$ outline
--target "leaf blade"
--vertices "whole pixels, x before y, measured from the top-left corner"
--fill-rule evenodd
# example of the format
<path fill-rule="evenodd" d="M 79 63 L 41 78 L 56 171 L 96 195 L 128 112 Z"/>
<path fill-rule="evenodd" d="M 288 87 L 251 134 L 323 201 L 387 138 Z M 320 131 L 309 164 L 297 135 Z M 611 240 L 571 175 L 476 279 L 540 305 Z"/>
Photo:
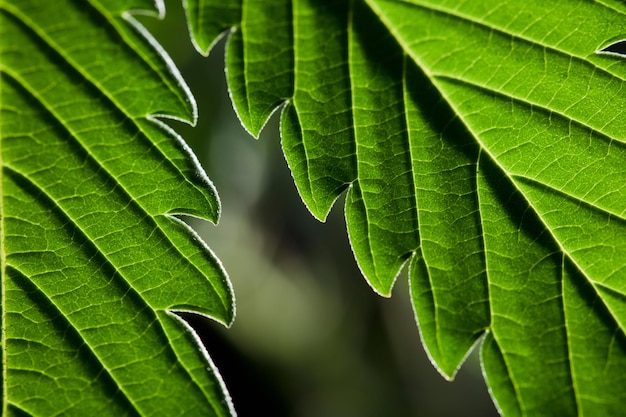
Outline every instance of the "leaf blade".
<path fill-rule="evenodd" d="M 180 137 L 152 121 L 154 115 L 173 109 L 170 116 L 194 121 L 196 107 L 180 79 L 141 29 L 129 27 L 124 13 L 139 2 L 110 4 L 66 2 L 61 5 L 0 1 L 0 25 L 4 32 L 0 48 L 2 162 L 3 304 L 4 410 L 40 415 L 63 413 L 69 415 L 176 415 L 183 413 L 226 415 L 234 413 L 221 379 L 189 328 L 166 313 L 177 309 L 194 310 L 229 325 L 233 317 L 232 290 L 221 264 L 199 238 L 172 214 L 189 214 L 217 221 L 220 206 L 214 188 Z M 62 12 L 64 19 L 53 19 Z"/>
<path fill-rule="evenodd" d="M 410 258 L 411 294 L 425 347 L 443 375 L 451 378 L 465 356 L 484 332 L 482 359 L 497 403 L 504 415 L 597 414 L 591 402 L 608 411 L 620 401 L 591 387 L 578 370 L 585 366 L 577 359 L 586 355 L 616 383 L 622 379 L 614 370 L 621 365 L 623 328 L 623 284 L 626 238 L 623 221 L 625 195 L 623 142 L 626 134 L 623 118 L 626 67 L 614 57 L 599 53 L 620 38 L 626 10 L 621 2 L 536 1 L 480 2 L 409 0 L 357 0 L 313 6 L 309 1 L 293 0 L 293 34 L 316 34 L 299 15 L 316 16 L 317 22 L 332 21 L 329 54 L 338 58 L 331 65 L 320 59 L 323 69 L 301 70 L 299 58 L 320 49 L 294 38 L 295 93 L 282 118 L 283 147 L 301 196 L 313 214 L 322 219 L 347 183 L 346 218 L 352 249 L 367 280 L 376 291 L 388 296 L 399 268 Z M 306 76 L 348 66 L 349 85 L 336 73 L 345 91 L 318 108 L 313 98 L 297 91 L 319 90 L 320 80 L 309 80 Z M 616 352 L 609 367 L 602 363 L 602 349 L 581 337 L 583 324 L 580 315 L 596 312 L 606 350 Z M 341 114 L 345 124 L 320 136 L 326 122 Z M 312 129 L 302 128 L 304 109 L 312 108 L 317 114 L 305 114 Z M 338 163 L 334 155 L 340 156 L 348 170 L 332 170 Z M 511 284 L 512 277 L 529 284 L 529 288 Z M 540 376 L 543 360 L 548 362 L 546 374 Z M 594 306 L 569 308 L 569 303 Z M 320 177 L 342 181 L 322 183 Z M 335 20 L 324 15 L 333 9 Z"/>

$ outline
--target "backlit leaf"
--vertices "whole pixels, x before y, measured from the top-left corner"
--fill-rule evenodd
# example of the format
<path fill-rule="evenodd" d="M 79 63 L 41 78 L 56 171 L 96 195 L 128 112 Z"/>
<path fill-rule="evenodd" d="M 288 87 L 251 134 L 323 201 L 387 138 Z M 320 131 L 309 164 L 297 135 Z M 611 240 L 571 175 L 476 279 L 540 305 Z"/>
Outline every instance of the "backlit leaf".
<path fill-rule="evenodd" d="M 156 115 L 194 121 L 196 108 L 174 67 L 128 11 L 162 15 L 161 5 L 147 0 L 72 1 L 0 0 L 0 137 L 2 177 L 0 181 L 0 235 L 2 330 L 2 415 L 147 416 L 230 415 L 232 406 L 219 377 L 191 328 L 175 315 L 175 311 L 193 311 L 229 325 L 234 315 L 231 287 L 219 262 L 201 240 L 176 215 L 192 215 L 216 222 L 219 215 L 219 203 L 213 187 L 180 137 L 156 119 Z"/>
<path fill-rule="evenodd" d="M 338 195 L 346 188 L 346 221 L 357 262 L 373 289 L 388 296 L 399 270 L 408 263 L 412 297 L 424 345 L 442 375 L 452 378 L 470 349 L 482 340 L 482 362 L 493 397 L 505 416 L 620 415 L 623 411 L 626 368 L 626 123 L 626 62 L 617 56 L 616 44 L 625 36 L 626 4 L 616 0 L 505 1 L 413 0 L 271 0 L 260 2 L 188 1 L 188 21 L 197 46 L 204 54 L 223 31 L 230 30 L 226 57 L 227 74 L 234 105 L 245 127 L 256 136 L 274 110 L 282 104 L 281 126 L 283 149 L 302 198 L 315 217 L 324 219 Z"/>

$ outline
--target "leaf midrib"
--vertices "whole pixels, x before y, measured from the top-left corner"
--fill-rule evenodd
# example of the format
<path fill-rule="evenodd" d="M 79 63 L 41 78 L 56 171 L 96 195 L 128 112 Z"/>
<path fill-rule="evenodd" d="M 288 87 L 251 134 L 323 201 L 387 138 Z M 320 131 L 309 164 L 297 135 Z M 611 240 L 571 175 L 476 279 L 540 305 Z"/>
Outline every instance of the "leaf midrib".
<path fill-rule="evenodd" d="M 454 77 L 447 74 L 434 72 L 415 54 L 410 46 L 404 42 L 403 38 L 386 16 L 373 0 L 365 0 L 368 5 L 375 13 L 403 50 L 434 83 L 437 78 L 450 80 L 463 83 L 488 92 L 502 95 L 519 102 L 525 103 L 530 106 L 534 106 L 558 115 L 566 119 L 571 120 L 605 137 L 607 135 L 582 120 L 576 119 L 559 110 L 550 109 L 535 101 L 531 101 L 529 97 L 515 96 L 500 90 L 495 90 L 486 85 L 480 84 L 460 76 Z M 490 30 L 521 41 L 550 51 L 555 54 L 580 62 L 584 65 L 591 66 L 594 70 L 611 78 L 617 78 L 622 81 L 626 81 L 626 77 L 615 74 L 589 60 L 584 56 L 576 55 L 547 44 L 541 43 L 534 39 L 507 30 L 498 26 L 493 26 L 481 21 L 457 12 L 446 9 L 433 7 L 429 5 L 418 4 L 404 0 L 399 1 L 404 4 L 415 7 L 436 12 L 446 16 L 450 16 Z M 626 138 L 619 139 L 611 138 L 626 144 Z M 441 91 L 440 85 L 437 90 Z"/>
<path fill-rule="evenodd" d="M 54 111 L 54 107 L 50 106 L 23 80 L 18 75 L 8 71 L 4 71 L 13 79 L 44 107 L 49 114 L 62 125 L 64 129 L 82 146 L 84 150 L 98 165 L 102 167 L 102 172 L 115 183 L 128 199 L 132 201 L 145 215 L 145 216 L 153 221 L 155 226 L 169 243 L 172 250 L 176 250 L 183 259 L 188 259 L 171 240 L 154 219 L 154 215 L 150 214 L 138 199 L 134 198 L 124 185 L 119 182 L 117 177 L 110 172 L 89 150 L 80 139 L 80 135 L 73 131 L 70 126 L 64 123 L 62 118 Z M 205 275 L 194 262 L 189 262 L 190 265 L 203 276 Z M 109 260 L 107 256 L 97 243 L 93 241 L 97 248 L 107 259 L 112 265 L 116 265 Z M 208 280 L 215 293 L 219 294 L 218 289 L 212 281 Z M 224 311 L 228 311 L 228 300 L 223 300 Z M 33 183 L 37 188 L 45 192 L 38 184 L 29 178 L 29 181 Z M 15 171 L 26 178 L 29 177 L 14 168 Z M 69 219 L 73 219 L 73 217 L 64 211 Z M 81 229 L 84 234 L 91 239 L 88 233 Z M 80 228 L 77 222 L 73 221 L 74 225 Z M 56 200 L 53 200 L 57 206 L 61 207 Z M 125 279 L 130 285 L 130 281 L 125 277 Z"/>
<path fill-rule="evenodd" d="M 138 30 L 150 44 L 153 48 L 157 50 L 166 61 L 168 68 L 177 79 L 179 87 L 183 89 L 184 95 L 190 99 L 190 103 L 192 107 L 192 121 L 176 118 L 175 119 L 186 123 L 195 124 L 197 117 L 197 105 L 187 85 L 183 81 L 174 63 L 169 60 L 167 55 L 161 46 L 152 36 L 134 17 L 130 11 L 126 11 L 121 15 L 132 28 Z M 149 59 L 144 59 L 144 56 L 139 49 L 133 47 L 133 43 L 128 41 L 125 35 L 124 30 L 120 30 L 116 18 L 96 1 L 92 0 L 88 0 L 89 4 L 103 16 L 104 16 L 111 26 L 115 27 L 127 46 L 131 48 L 141 59 L 144 63 L 150 67 L 154 74 L 158 74 L 162 82 L 174 96 L 180 99 L 181 107 L 186 108 L 187 106 L 180 94 L 175 91 L 170 84 L 152 64 Z M 161 1 L 155 1 L 155 6 L 158 10 L 156 15 L 159 19 L 164 17 L 165 11 L 164 6 Z M 108 92 L 102 88 L 98 88 L 114 103 L 113 97 L 109 97 Z M 96 86 L 98 81 L 87 78 L 84 73 L 83 76 Z M 165 114 L 163 117 L 172 117 Z"/>
<path fill-rule="evenodd" d="M 52 298 L 45 294 L 47 299 L 65 318 L 77 332 L 80 338 L 98 360 L 101 365 L 107 372 L 112 380 L 116 382 L 118 389 L 122 392 L 129 402 L 135 404 L 136 411 L 141 414 L 140 410 L 126 391 L 123 384 L 118 381 L 102 359 L 93 348 L 86 338 L 84 338 L 79 328 L 64 314 L 62 309 L 54 303 Z M 132 285 L 132 283 L 119 268 L 116 267 L 114 262 L 110 260 L 108 255 L 98 244 L 98 239 L 92 239 L 86 231 L 82 228 L 78 222 L 72 221 L 72 223 L 80 233 L 92 242 L 94 246 L 105 260 L 109 263 L 133 291 L 149 306 L 151 310 L 156 312 L 158 309 L 153 306 L 142 296 L 140 291 Z M 54 197 L 48 194 L 46 190 L 26 175 L 18 170 L 2 164 L 2 175 L 4 175 L 4 170 L 9 169 L 29 183 L 34 187 L 60 210 L 66 218 L 71 219 L 73 218 Z M 6 353 L 6 336 L 4 331 L 6 327 L 5 321 L 6 319 L 4 299 L 3 300 L 3 309 L 2 313 L 3 329 L 3 346 L 4 350 L 3 362 L 4 360 L 3 374 L 7 372 Z M 2 272 L 4 273 L 6 269 L 6 254 L 4 248 L 4 213 L 2 213 L 2 229 L 0 233 L 2 237 Z M 177 247 L 172 243 L 154 220 L 152 216 L 148 215 L 146 218 L 152 219 L 155 227 L 159 230 L 171 245 L 172 251 Z M 182 368 L 197 385 L 197 381 L 189 372 L 187 368 L 183 367 Z M 5 390 L 3 394 L 5 397 L 5 405 L 7 403 L 6 398 L 7 394 L 6 389 L 7 379 L 5 374 L 4 377 Z M 11 266 L 17 271 L 26 278 L 30 280 L 27 274 L 19 270 L 16 266 Z M 140 206 L 138 202 L 125 192 L 126 197 L 131 201 Z M 48 106 L 44 107 L 49 111 L 52 116 L 59 120 L 57 116 Z M 2 280 L 3 298 L 5 285 L 6 276 L 3 275 Z M 104 171 L 111 179 L 116 180 L 105 168 Z M 157 317 L 160 331 L 165 332 Z M 28 89 L 27 85 L 20 84 L 23 88 Z M 3 201 L 4 195 L 0 195 L 0 201 Z M 33 98 L 40 99 L 37 95 L 33 95 Z M 67 126 L 63 125 L 69 132 L 70 130 Z M 192 263 L 193 267 L 197 269 L 196 265 Z M 34 91 L 28 90 L 31 95 Z M 21 81 L 14 78 L 17 83 Z M 174 350 L 174 354 L 178 357 L 178 355 Z M 0 135 L 0 146 L 2 141 Z M 42 106 L 45 106 L 41 101 Z M 125 190 L 120 186 L 123 191 Z"/>
<path fill-rule="evenodd" d="M 624 334 L 626 334 L 626 328 L 624 328 L 611 309 L 610 306 L 605 303 L 603 298 L 596 288 L 597 282 L 589 276 L 582 266 L 578 264 L 572 255 L 562 244 L 561 240 L 556 236 L 543 215 L 541 211 L 536 208 L 532 201 L 519 187 L 514 175 L 509 172 L 506 168 L 502 166 L 497 158 L 492 154 L 476 132 L 472 131 L 470 124 L 465 119 L 463 115 L 450 99 L 445 95 L 444 90 L 438 88 L 440 93 L 453 110 L 459 117 L 468 130 L 480 146 L 482 152 L 484 152 L 490 159 L 506 176 L 517 193 L 522 196 L 528 205 L 540 220 L 542 224 L 560 250 L 572 263 L 585 280 L 590 283 L 599 299 L 602 300 L 602 303 L 607 309 Z M 432 83 L 436 84 L 435 79 Z M 563 291 L 560 296 L 563 297 Z M 570 194 L 565 195 L 572 197 Z M 541 186 L 545 186 L 542 182 Z"/>
<path fill-rule="evenodd" d="M 123 114 L 144 137 L 148 138 L 149 136 L 139 123 L 137 123 L 135 116 L 131 115 L 125 107 L 102 85 L 97 80 L 90 76 L 88 72 L 83 70 L 82 66 L 65 53 L 63 48 L 58 45 L 42 31 L 37 24 L 26 17 L 17 9 L 9 5 L 2 8 L 12 15 L 26 26 L 42 41 L 71 67 L 80 74 L 82 78 L 94 87 L 114 106 L 116 110 Z M 150 60 L 144 58 L 138 49 L 134 48 L 132 42 L 126 42 L 126 44 L 140 59 L 144 63 L 150 67 L 154 74 L 161 74 L 151 64 Z M 158 116 L 172 118 L 191 124 L 195 123 L 196 111 L 196 106 L 195 101 L 191 99 L 192 107 L 192 122 L 167 115 L 143 115 L 147 118 L 151 117 L 155 118 Z M 90 2 L 90 4 L 104 16 L 111 25 L 117 29 L 117 25 L 115 19 L 109 14 L 104 12 Z M 160 148 L 158 143 L 153 144 L 164 157 L 163 160 L 177 172 L 182 173 L 179 168 L 168 159 Z M 151 41 L 150 35 L 143 29 L 142 34 L 151 45 L 156 48 L 155 42 Z M 179 80 L 179 83 L 187 96 L 192 97 L 185 83 Z M 141 26 L 128 18 L 126 18 L 127 23 L 138 28 Z M 216 208 L 212 202 L 210 203 L 214 212 L 219 212 L 219 207 Z M 116 30 L 124 40 L 125 39 L 123 30 Z M 170 84 L 165 80 L 161 78 L 163 85 L 170 87 Z M 104 164 L 92 155 L 99 164 L 106 169 Z M 173 68 L 173 64 L 167 61 L 168 67 Z M 157 48 L 162 52 L 162 56 L 167 56 L 161 48 Z M 83 145 L 87 153 L 91 155 L 89 149 Z M 61 118 L 55 115 L 56 119 L 62 122 Z M 172 93 L 177 97 L 179 95 Z M 43 103 L 42 99 L 38 100 Z M 78 138 L 81 136 L 74 136 Z"/>
<path fill-rule="evenodd" d="M 455 106 L 453 101 L 445 94 L 445 90 L 438 86 L 435 78 L 433 82 L 444 99 L 458 116 L 479 145 L 481 149 L 498 168 L 502 172 L 504 173 L 517 193 L 522 196 L 528 205 L 540 220 L 543 226 L 563 254 L 569 259 L 586 281 L 591 284 L 599 299 L 602 300 L 604 306 L 611 312 L 611 316 L 619 326 L 622 332 L 626 335 L 626 328 L 622 327 L 619 321 L 605 302 L 596 288 L 597 282 L 589 276 L 582 266 L 578 264 L 572 255 L 562 244 L 561 240 L 556 236 L 543 215 L 541 211 L 536 208 L 531 199 L 519 188 L 516 176 L 507 170 L 499 161 L 496 156 L 491 153 L 489 149 L 477 133 L 473 131 L 470 124 L 466 121 L 462 112 Z M 559 190 L 555 191 L 566 195 L 571 198 L 575 198 L 574 196 L 564 193 Z M 602 210 L 598 207 L 594 206 L 597 210 Z M 548 185 L 540 183 L 543 187 Z M 583 201 L 585 205 L 590 204 Z M 563 297 L 563 292 L 560 296 Z"/>
<path fill-rule="evenodd" d="M 612 138 L 608 138 L 606 134 L 580 120 L 575 119 L 560 112 L 532 102 L 525 97 L 514 97 L 467 80 L 459 78 L 453 78 L 446 75 L 433 73 L 412 51 L 403 41 L 403 39 L 372 0 L 364 0 L 376 14 L 401 47 L 429 78 L 444 99 L 458 116 L 479 145 L 482 152 L 486 153 L 491 161 L 505 174 L 516 191 L 522 196 L 529 206 L 536 214 L 565 258 L 569 259 L 584 279 L 591 284 L 596 295 L 600 300 L 624 335 L 626 331 L 610 307 L 604 300 L 596 286 L 601 284 L 592 279 L 576 261 L 572 255 L 562 244 L 547 223 L 544 217 L 527 196 L 517 185 L 516 175 L 508 171 L 489 150 L 485 143 L 481 141 L 479 135 L 473 131 L 464 116 L 445 93 L 444 89 L 438 80 L 447 79 L 466 84 L 474 88 L 482 89 L 494 94 L 505 96 L 513 100 L 557 114 L 565 119 L 583 126 L 606 139 L 616 140 Z M 472 22 L 507 35 L 551 50 L 556 53 L 581 61 L 610 76 L 623 80 L 625 79 L 609 72 L 584 58 L 554 48 L 548 45 L 540 44 L 533 40 L 486 24 L 458 13 L 453 13 L 449 11 L 411 2 L 399 0 L 403 3 L 413 6 L 424 8 Z M 578 391 L 574 378 L 574 372 L 571 362 L 571 347 L 567 344 L 570 380 L 573 387 L 576 406 L 580 410 Z M 541 186 L 547 186 L 551 189 L 570 198 L 580 200 L 576 197 L 541 182 Z M 594 206 L 595 209 L 613 214 L 623 219 L 623 213 L 613 213 L 609 210 Z M 516 392 L 516 397 L 521 406 L 521 399 L 514 379 L 510 378 Z M 564 293 L 561 289 L 561 298 L 564 299 Z M 496 333 L 493 340 L 497 343 Z M 503 359 L 506 365 L 506 358 L 503 354 Z M 561 275 L 565 272 L 562 266 Z M 526 178 L 535 182 L 537 180 Z M 588 202 L 582 201 L 588 206 Z"/>
<path fill-rule="evenodd" d="M 55 303 L 53 297 L 50 297 L 42 291 L 42 294 L 45 294 L 46 299 L 61 317 L 75 330 L 77 335 L 93 357 L 97 359 L 99 364 L 110 379 L 115 383 L 116 387 L 122 394 L 128 403 L 133 405 L 135 412 L 140 416 L 144 415 L 132 397 L 126 390 L 124 384 L 120 383 L 115 376 L 115 374 L 106 364 L 88 340 L 83 337 L 83 333 L 72 321 L 69 315 L 64 314 L 63 310 Z M 36 282 L 32 281 L 28 275 L 15 266 L 10 267 L 16 271 L 26 279 L 31 282 L 33 286 L 37 286 Z M 5 406 L 8 402 L 8 395 L 5 394 L 4 401 Z M 2 277 L 3 286 L 7 276 Z M 3 371 L 6 372 L 7 366 L 5 362 Z M 6 315 L 3 310 L 3 320 Z M 51 198 L 47 194 L 46 198 Z M 6 385 L 6 376 L 4 382 Z"/>
<path fill-rule="evenodd" d="M 5 69 L 5 72 L 24 88 L 72 135 L 85 151 L 103 170 L 120 188 L 125 194 L 131 198 L 144 213 L 150 218 L 155 217 L 146 208 L 139 199 L 133 197 L 129 191 L 107 167 L 102 161 L 97 158 L 84 143 L 80 134 L 74 131 L 70 127 L 59 114 L 55 112 L 53 106 L 49 106 L 47 102 L 31 88 L 29 84 L 16 74 Z M 100 91 L 117 110 L 130 121 L 133 125 L 145 138 L 149 138 L 149 136 L 142 127 L 124 108 L 121 104 L 115 100 L 109 94 L 106 90 L 102 90 L 100 85 L 91 79 L 87 74 L 82 71 L 80 66 L 65 55 L 61 51 L 54 42 L 41 33 L 36 24 L 34 27 L 23 20 L 21 14 L 16 14 L 11 10 L 5 9 L 16 18 L 21 20 L 26 25 L 47 45 L 61 57 L 88 82 Z M 184 259 L 188 258 L 180 250 L 158 226 L 157 227 L 163 234 L 170 243 L 172 248 L 178 252 Z M 175 169 L 179 173 L 184 176 L 182 172 L 161 152 L 164 161 Z M 215 293 L 219 294 L 218 290 L 212 281 L 208 280 Z M 206 276 L 194 263 L 190 263 L 202 276 Z M 223 299 L 223 305 L 224 311 L 228 311 L 228 301 Z"/>
<path fill-rule="evenodd" d="M 2 370 L 2 415 L 7 415 L 9 405 L 7 384 L 8 378 L 6 320 L 6 273 L 7 263 L 5 245 L 5 221 L 3 184 L 5 169 L 9 169 L 2 157 L 2 145 L 3 139 L 0 122 L 0 267 L 1 293 L 0 297 L 2 320 L 1 318 Z M 149 136 L 119 102 L 112 97 L 109 92 L 82 70 L 80 65 L 73 61 L 50 39 L 32 22 L 28 21 L 9 4 L 0 2 L 0 9 L 12 15 L 33 31 L 49 48 L 57 53 L 62 58 L 89 83 L 100 91 L 107 99 L 127 120 L 131 121 L 136 128 L 144 137 L 149 138 Z M 104 173 L 116 183 L 120 190 L 144 212 L 146 216 L 154 221 L 153 216 L 146 209 L 118 180 L 84 144 L 80 135 L 75 132 L 55 110 L 54 106 L 50 106 L 30 85 L 10 70 L 2 66 L 0 61 L 0 80 L 2 75 L 6 75 L 12 78 L 34 98 L 40 103 L 42 107 L 70 133 L 86 152 L 102 169 Z M 136 412 L 141 414 L 140 410 L 126 391 L 123 385 L 118 381 L 102 359 L 67 316 L 63 315 L 77 331 L 81 339 L 117 386 L 130 403 L 134 404 Z M 47 196 L 68 219 L 73 219 L 55 199 L 42 188 L 25 175 L 12 168 L 15 173 L 34 185 L 42 194 Z M 171 241 L 165 232 L 154 222 L 155 227 L 163 234 L 172 249 L 177 251 L 182 258 L 187 258 Z M 112 265 L 114 265 L 103 250 L 99 248 L 97 242 L 89 238 L 102 256 Z M 134 291 L 138 291 L 116 266 L 115 269 Z M 179 169 L 161 152 L 163 159 L 182 175 Z M 73 221 L 74 226 L 85 236 L 89 236 L 80 226 L 77 222 Z M 0 113 L 2 110 L 2 82 L 0 81 Z M 51 298 L 47 296 L 47 300 L 59 311 L 61 311 Z M 193 262 L 188 263 L 203 276 L 205 276 Z M 206 280 L 211 284 L 216 294 L 220 294 L 211 280 Z M 186 367 L 182 367 L 189 375 L 190 379 L 197 383 Z M 229 310 L 225 299 L 224 310 Z M 16 268 L 24 277 L 28 276 Z M 151 306 L 151 310 L 157 310 Z"/>
<path fill-rule="evenodd" d="M 425 4 L 418 0 L 409 1 L 407 0 L 396 0 L 400 3 L 410 6 L 432 11 L 446 16 L 450 16 L 460 20 L 469 22 L 475 25 L 492 30 L 511 37 L 517 39 L 549 49 L 554 52 L 565 55 L 571 58 L 575 58 L 586 61 L 586 56 L 577 55 L 559 49 L 555 46 L 544 43 L 537 42 L 537 40 L 519 33 L 513 32 L 499 25 L 488 23 L 485 21 L 449 8 L 439 7 L 431 3 Z M 380 9 L 375 6 L 372 2 L 377 0 L 365 0 L 371 8 L 377 12 L 377 15 L 394 36 L 398 40 L 397 32 L 392 31 L 393 25 L 389 25 Z M 596 0 L 591 0 L 603 7 L 608 8 L 626 17 L 626 13 L 623 12 Z M 590 62 L 588 62 L 600 70 L 605 71 L 607 70 Z M 618 75 L 610 74 L 615 77 Z"/>
<path fill-rule="evenodd" d="M 6 337 L 6 287 L 5 283 L 6 271 L 5 234 L 4 192 L 3 183 L 4 185 L 4 176 L 3 141 L 2 122 L 3 102 L 2 81 L 4 68 L 0 59 L 0 303 L 1 327 L 0 332 L 2 363 L 2 411 L 0 415 L 8 415 L 7 378 L 7 360 Z"/>
<path fill-rule="evenodd" d="M 566 115 L 561 112 L 546 108 L 542 105 L 530 101 L 526 98 L 516 97 L 461 78 L 454 78 L 433 73 L 428 66 L 423 63 L 419 57 L 412 53 L 411 48 L 404 42 L 402 37 L 395 29 L 393 24 L 387 20 L 385 16 L 372 0 L 365 0 L 396 40 L 401 47 L 430 79 L 433 84 L 445 100 L 459 117 L 483 150 L 502 172 L 506 174 L 512 184 L 516 184 L 515 175 L 505 168 L 491 152 L 476 132 L 472 130 L 463 113 L 454 105 L 454 101 L 445 94 L 445 89 L 437 80 L 446 79 L 465 84 L 472 87 L 482 89 L 492 94 L 497 94 L 530 106 L 534 106 L 543 110 L 556 114 L 565 119 L 580 125 L 608 140 L 616 140 L 613 138 L 609 138 L 604 132 L 600 131 L 584 122 Z M 440 9 L 403 0 L 399 0 L 403 3 L 452 16 L 499 31 L 507 35 L 542 47 L 549 48 L 556 53 L 567 55 L 574 59 L 581 60 L 612 77 L 616 77 L 594 64 L 578 56 L 565 54 L 565 52 L 509 32 L 487 25 L 479 20 L 473 19 L 459 13 L 454 13 L 446 9 Z M 515 185 L 515 190 L 521 194 L 541 219 L 543 225 L 549 230 L 552 237 L 558 244 L 561 249 L 583 274 L 588 281 L 592 282 L 585 272 L 573 259 L 570 253 L 561 246 L 560 242 L 552 232 L 539 212 L 530 202 L 525 194 Z M 624 214 L 615 212 L 605 208 L 593 206 L 622 219 Z M 550 187 L 558 192 L 578 200 L 578 197 L 560 190 Z M 541 183 L 545 187 L 550 185 Z M 581 199 L 585 204 L 589 203 Z"/>

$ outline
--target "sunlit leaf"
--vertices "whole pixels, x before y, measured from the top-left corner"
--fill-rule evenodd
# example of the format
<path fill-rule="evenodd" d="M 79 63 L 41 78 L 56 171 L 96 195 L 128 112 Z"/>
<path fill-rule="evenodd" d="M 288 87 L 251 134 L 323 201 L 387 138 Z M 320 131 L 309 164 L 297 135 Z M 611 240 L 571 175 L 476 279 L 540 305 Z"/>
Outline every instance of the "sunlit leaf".
<path fill-rule="evenodd" d="M 359 265 L 372 288 L 388 296 L 399 271 L 408 262 L 413 302 L 425 348 L 443 375 L 452 378 L 470 349 L 482 340 L 482 362 L 493 397 L 504 415 L 618 415 L 623 412 L 626 371 L 626 144 L 626 61 L 616 56 L 626 21 L 626 4 L 616 0 L 505 1 L 413 0 L 272 0 L 261 2 L 188 1 L 188 21 L 198 49 L 205 54 L 223 31 L 230 31 L 225 64 L 233 102 L 243 125 L 256 136 L 274 110 L 284 104 L 281 119 L 283 149 L 302 198 L 315 217 L 324 220 L 338 195 L 348 188 L 345 208 L 349 236 Z"/>
<path fill-rule="evenodd" d="M 0 235 L 2 330 L 2 415 L 149 416 L 230 415 L 231 405 L 220 378 L 191 328 L 175 315 L 175 311 L 193 311 L 229 325 L 233 317 L 233 302 L 229 282 L 218 260 L 192 230 L 175 216 L 184 214 L 217 221 L 220 205 L 213 187 L 182 140 L 155 117 L 164 116 L 194 121 L 196 107 L 173 66 L 127 10 L 155 14 L 163 12 L 149 0 L 89 1 L 0 0 L 0 136 L 2 176 L 0 183 Z"/>

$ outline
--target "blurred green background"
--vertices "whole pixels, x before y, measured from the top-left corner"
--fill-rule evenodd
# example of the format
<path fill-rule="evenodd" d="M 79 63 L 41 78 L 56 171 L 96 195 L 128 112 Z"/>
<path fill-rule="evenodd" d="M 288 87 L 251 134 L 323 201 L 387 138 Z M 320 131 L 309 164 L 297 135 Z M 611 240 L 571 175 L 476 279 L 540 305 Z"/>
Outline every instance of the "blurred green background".
<path fill-rule="evenodd" d="M 168 52 L 182 73 L 198 102 L 199 120 L 196 127 L 169 122 L 192 147 L 218 190 L 222 203 L 222 217 L 218 227 L 197 221 L 192 224 L 221 260 L 229 274 L 235 291 L 237 316 L 232 328 L 227 329 L 199 316 L 186 317 L 199 332 L 228 388 L 239 416 L 347 417 L 464 416 L 498 416 L 482 377 L 476 352 L 472 353 L 452 383 L 444 380 L 432 365 L 422 347 L 409 298 L 406 270 L 399 277 L 391 299 L 382 298 L 372 291 L 358 269 L 349 246 L 343 216 L 343 196 L 339 199 L 325 224 L 319 223 L 308 212 L 297 193 L 280 148 L 277 111 L 265 128 L 259 140 L 252 139 L 241 126 L 232 108 L 225 83 L 223 63 L 224 39 L 205 59 L 194 50 L 188 36 L 181 0 L 166 1 L 167 15 L 162 21 L 142 16 L 138 18 L 154 35 Z"/>

